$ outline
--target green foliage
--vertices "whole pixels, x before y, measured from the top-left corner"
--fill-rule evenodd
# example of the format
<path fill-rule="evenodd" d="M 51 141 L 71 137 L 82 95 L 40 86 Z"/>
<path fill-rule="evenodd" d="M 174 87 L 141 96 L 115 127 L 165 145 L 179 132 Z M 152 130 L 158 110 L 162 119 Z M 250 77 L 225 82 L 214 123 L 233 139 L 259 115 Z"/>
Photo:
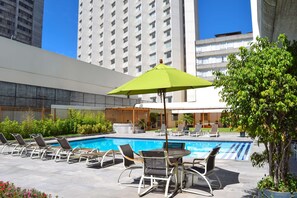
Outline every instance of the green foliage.
<path fill-rule="evenodd" d="M 213 84 L 217 87 L 222 87 L 221 94 L 222 99 L 231 108 L 227 112 L 228 117 L 227 121 L 235 128 L 240 126 L 249 132 L 249 137 L 256 138 L 265 145 L 267 154 L 261 157 L 255 155 L 255 160 L 263 161 L 264 157 L 269 164 L 269 174 L 273 179 L 276 188 L 279 189 L 280 181 L 286 181 L 291 140 L 297 137 L 296 129 L 297 117 L 297 110 L 296 106 L 297 102 L 297 45 L 296 41 L 289 42 L 285 35 L 280 35 L 277 42 L 271 42 L 266 38 L 257 38 L 256 43 L 251 43 L 250 48 L 241 48 L 239 53 L 228 56 L 227 73 L 216 72 L 216 78 Z"/>
<path fill-rule="evenodd" d="M 7 116 L 4 121 L 0 123 L 0 129 L 1 131 L 7 139 L 13 139 L 13 136 L 12 138 L 11 133 L 21 133 L 22 130 L 18 122 L 16 121 L 11 121 Z"/>
<path fill-rule="evenodd" d="M 36 134 L 41 133 L 44 137 L 51 136 L 57 136 L 62 135 L 79 133 L 80 134 L 107 133 L 112 131 L 112 123 L 105 119 L 105 115 L 102 113 L 97 113 L 97 114 L 89 112 L 82 112 L 74 110 L 69 110 L 69 117 L 65 119 L 59 119 L 54 120 L 51 116 L 42 120 L 35 120 L 32 113 L 31 115 L 29 112 L 23 122 L 19 123 L 16 121 L 12 121 L 7 118 L 2 122 L 0 122 L 0 131 L 9 139 L 13 139 L 10 133 L 20 133 L 24 138 L 28 138 L 30 134 Z"/>
<path fill-rule="evenodd" d="M 289 192 L 294 193 L 292 192 L 297 192 L 297 178 L 291 175 L 287 175 L 286 180 L 280 180 L 278 187 L 277 188 L 272 177 L 271 176 L 267 176 L 261 179 L 258 183 L 258 189 L 262 190 L 265 189 L 269 189 L 274 191 L 285 192 Z"/>

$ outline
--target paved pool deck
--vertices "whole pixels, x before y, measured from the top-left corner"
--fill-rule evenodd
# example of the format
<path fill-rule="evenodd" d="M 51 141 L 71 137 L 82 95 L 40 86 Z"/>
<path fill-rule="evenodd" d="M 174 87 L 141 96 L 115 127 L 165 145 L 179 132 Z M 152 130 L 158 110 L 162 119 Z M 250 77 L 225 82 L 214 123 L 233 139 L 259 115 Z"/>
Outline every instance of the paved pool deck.
<path fill-rule="evenodd" d="M 137 185 L 132 186 L 122 185 L 117 183 L 117 179 L 119 175 L 124 168 L 121 162 L 121 157 L 117 156 L 116 164 L 104 167 L 88 168 L 84 162 L 69 164 L 65 162 L 55 162 L 52 160 L 43 161 L 39 159 L 32 159 L 28 157 L 22 158 L 18 156 L 4 155 L 0 155 L 0 180 L 13 182 L 16 186 L 24 188 L 35 188 L 46 193 L 51 194 L 55 196 L 67 198 L 114 198 L 125 197 L 134 198 L 138 197 L 137 190 Z M 268 171 L 267 167 L 261 168 L 252 167 L 251 161 L 221 160 L 216 160 L 216 165 L 218 169 L 217 173 L 221 180 L 223 185 L 223 189 L 214 189 L 214 197 L 224 197 L 233 198 L 242 197 L 255 197 L 257 183 Z M 181 137 L 168 137 L 171 139 L 176 139 L 227 140 L 245 141 L 250 140 L 248 137 L 239 137 L 237 133 L 222 134 L 219 138 L 200 137 L 196 138 L 183 136 Z M 157 136 L 151 133 L 145 133 L 141 134 L 112 134 L 104 136 L 117 137 L 134 137 L 159 138 L 164 139 L 164 136 Z M 153 191 L 143 197 L 152 198 L 164 197 L 163 191 Z M 179 193 L 174 197 L 178 198 L 183 197 L 187 198 L 196 197 L 205 197 L 183 192 L 185 193 Z M 257 143 L 253 143 L 251 152 L 263 150 L 263 146 L 258 146 Z M 132 174 L 136 177 L 141 175 L 142 170 L 137 170 Z"/>

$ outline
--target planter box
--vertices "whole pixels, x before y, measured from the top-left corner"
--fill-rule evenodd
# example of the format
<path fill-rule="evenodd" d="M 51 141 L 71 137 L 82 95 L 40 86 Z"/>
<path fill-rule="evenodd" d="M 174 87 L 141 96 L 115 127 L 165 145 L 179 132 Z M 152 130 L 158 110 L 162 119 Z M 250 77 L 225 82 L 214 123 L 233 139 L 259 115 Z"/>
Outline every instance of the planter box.
<path fill-rule="evenodd" d="M 259 190 L 258 195 L 259 198 L 297 198 L 297 192 L 295 192 L 292 194 L 289 192 L 278 192 L 266 189 L 262 190 Z"/>

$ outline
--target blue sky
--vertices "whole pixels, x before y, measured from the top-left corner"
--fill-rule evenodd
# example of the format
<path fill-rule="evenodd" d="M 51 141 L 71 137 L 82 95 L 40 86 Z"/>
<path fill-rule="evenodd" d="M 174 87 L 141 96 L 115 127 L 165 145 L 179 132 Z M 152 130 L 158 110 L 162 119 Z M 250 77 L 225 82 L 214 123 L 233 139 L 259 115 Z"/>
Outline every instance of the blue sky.
<path fill-rule="evenodd" d="M 74 58 L 76 58 L 77 40 L 78 0 L 44 0 L 44 13 L 42 47 L 43 49 Z M 252 31 L 250 4 L 250 0 L 199 0 L 198 10 L 199 18 L 199 25 L 200 39 L 213 38 L 216 34 L 240 31 L 243 33 L 247 33 Z"/>

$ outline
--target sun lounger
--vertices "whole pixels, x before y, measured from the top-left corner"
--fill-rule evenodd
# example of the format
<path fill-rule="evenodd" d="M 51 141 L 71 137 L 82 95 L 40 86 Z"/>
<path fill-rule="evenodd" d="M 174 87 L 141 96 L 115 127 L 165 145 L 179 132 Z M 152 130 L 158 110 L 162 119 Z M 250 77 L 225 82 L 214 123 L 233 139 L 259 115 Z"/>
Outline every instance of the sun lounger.
<path fill-rule="evenodd" d="M 110 150 L 104 152 L 97 150 L 93 150 L 92 152 L 80 154 L 80 156 L 79 161 L 80 161 L 85 158 L 87 167 L 91 167 L 98 166 L 103 167 L 104 163 L 111 160 L 108 160 L 108 158 L 111 158 L 112 162 L 112 164 L 115 164 L 115 154 L 118 153 L 114 150 Z"/>
<path fill-rule="evenodd" d="M 206 134 L 210 137 L 219 137 L 220 133 L 219 135 L 218 124 L 213 124 L 211 130 Z"/>
<path fill-rule="evenodd" d="M 70 163 L 74 161 L 75 160 L 80 161 L 80 158 L 82 154 L 84 154 L 89 153 L 94 151 L 94 149 L 84 148 L 77 148 L 79 147 L 72 148 L 67 139 L 65 138 L 57 138 L 57 140 L 61 147 L 56 153 L 55 157 L 55 161 L 61 161 L 62 158 L 66 159 L 67 163 Z"/>
<path fill-rule="evenodd" d="M 5 153 L 5 149 L 9 147 L 13 147 L 16 146 L 16 145 L 8 141 L 4 135 L 2 134 L 4 133 L 0 133 L 0 137 L 1 145 L 0 143 L 1 148 L 0 153 L 2 154 L 9 154 L 9 151 L 8 151 Z"/>
<path fill-rule="evenodd" d="M 53 147 L 50 145 L 46 144 L 46 143 L 41 135 L 35 135 L 33 137 L 36 143 L 37 147 L 33 149 L 33 151 L 31 153 L 31 158 L 42 158 L 40 159 L 44 160 L 49 156 L 50 156 L 52 160 L 55 156 L 56 152 L 57 152 L 59 147 Z"/>
<path fill-rule="evenodd" d="M 176 131 L 172 131 L 172 133 L 170 133 L 174 136 L 181 136 L 185 134 L 184 130 L 184 126 L 181 124 L 179 124 L 177 130 Z"/>
<path fill-rule="evenodd" d="M 26 154 L 30 154 L 30 152 L 32 152 L 35 147 L 35 145 L 33 145 L 30 143 L 25 142 L 23 138 L 20 134 L 12 134 L 12 135 L 16 140 L 18 144 L 15 145 L 13 149 L 11 154 L 14 155 L 21 155 L 19 156 L 24 157 L 28 155 Z"/>
<path fill-rule="evenodd" d="M 193 131 L 189 131 L 188 135 L 189 133 L 189 136 L 196 136 L 197 137 L 203 135 L 202 130 L 202 125 L 201 124 L 197 124 L 196 123 L 195 128 Z"/>
<path fill-rule="evenodd" d="M 164 123 L 163 125 L 162 123 L 161 128 L 160 130 L 156 130 L 155 133 L 156 134 L 160 136 L 165 135 L 166 129 L 166 127 Z"/>

